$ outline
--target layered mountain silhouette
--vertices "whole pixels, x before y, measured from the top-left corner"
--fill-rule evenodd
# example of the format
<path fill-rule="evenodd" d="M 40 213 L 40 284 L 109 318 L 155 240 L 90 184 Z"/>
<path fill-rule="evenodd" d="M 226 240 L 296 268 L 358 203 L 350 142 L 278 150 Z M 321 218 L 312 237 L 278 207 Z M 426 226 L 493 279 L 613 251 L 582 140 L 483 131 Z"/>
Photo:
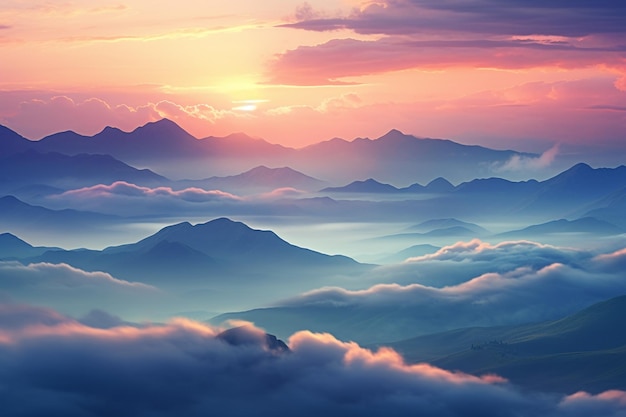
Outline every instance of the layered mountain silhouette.
<path fill-rule="evenodd" d="M 350 141 L 337 138 L 303 148 L 298 154 L 297 164 L 290 164 L 317 175 L 313 168 L 315 163 L 320 164 L 337 179 L 346 176 L 340 174 L 339 169 L 350 172 L 353 178 L 375 178 L 380 181 L 400 184 L 411 180 L 421 182 L 430 181 L 434 178 L 442 176 L 456 182 L 467 180 L 467 174 L 474 178 L 492 174 L 493 167 L 503 165 L 514 156 L 521 157 L 534 157 L 538 155 L 507 151 L 495 150 L 478 146 L 467 146 L 448 140 L 424 138 L 417 138 L 394 129 L 377 139 L 360 138 Z"/>
<path fill-rule="evenodd" d="M 626 228 L 626 216 L 622 215 L 626 212 L 626 188 L 622 188 L 593 203 L 590 207 L 585 207 L 582 211 L 584 216 L 588 216 L 601 219 L 624 228 Z"/>
<path fill-rule="evenodd" d="M 44 247 L 35 247 L 14 235 L 10 233 L 0 233 L 0 260 L 10 260 L 38 256 L 50 250 L 57 250 L 60 248 Z"/>
<path fill-rule="evenodd" d="M 273 232 L 252 229 L 243 223 L 224 218 L 220 218 L 201 224 L 193 225 L 187 222 L 165 227 L 153 235 L 135 243 L 107 248 L 103 250 L 52 250 L 35 257 L 22 259 L 27 262 L 66 263 L 87 271 L 106 271 L 119 278 L 153 284 L 163 288 L 176 289 L 207 287 L 247 286 L 251 288 L 260 288 L 269 283 L 283 283 L 286 288 L 307 288 L 323 283 L 335 275 L 361 273 L 371 268 L 344 256 L 331 256 L 292 245 L 280 238 Z"/>
<path fill-rule="evenodd" d="M 199 180 L 185 180 L 177 181 L 177 186 L 190 186 L 201 187 L 205 189 L 218 189 L 224 191 L 235 193 L 250 192 L 266 192 L 281 188 L 293 188 L 299 190 L 314 191 L 323 186 L 324 182 L 304 174 L 288 167 L 271 168 L 261 165 L 245 172 L 235 175 L 223 177 L 215 177 Z"/>
<path fill-rule="evenodd" d="M 561 219 L 527 227 L 522 229 L 499 234 L 496 236 L 506 238 L 521 238 L 536 237 L 553 234 L 565 234 L 580 233 L 592 235 L 614 235 L 626 233 L 626 229 L 615 225 L 606 221 L 600 220 L 593 217 L 585 217 L 579 219 L 571 220 Z"/>
<path fill-rule="evenodd" d="M 393 254 L 382 257 L 378 260 L 378 263 L 385 264 L 399 263 L 404 261 L 409 258 L 414 257 L 422 256 L 428 254 L 434 253 L 441 248 L 440 247 L 427 244 L 418 244 L 407 248 Z"/>
<path fill-rule="evenodd" d="M 94 226 L 118 223 L 120 219 L 114 216 L 106 215 L 98 213 L 75 210 L 71 209 L 57 210 L 53 210 L 40 206 L 31 205 L 24 202 L 13 196 L 9 196 L 0 197 L 0 230 L 17 230 L 24 228 L 46 230 L 57 230 L 61 232 L 64 230 L 89 229 Z"/>
<path fill-rule="evenodd" d="M 0 189 L 6 193 L 14 192 L 24 187 L 41 186 L 49 186 L 63 190 L 99 184 L 110 184 L 116 181 L 124 181 L 140 185 L 157 185 L 167 183 L 168 179 L 146 169 L 140 170 L 130 166 L 108 155 L 90 154 L 79 154 L 71 156 L 55 152 L 43 153 L 33 150 L 29 150 L 0 158 Z"/>
<path fill-rule="evenodd" d="M 558 320 L 518 326 L 488 327 L 475 327 L 422 336 L 389 344 L 401 353 L 411 362 L 428 361 L 442 367 L 476 374 L 495 373 L 527 388 L 568 393 L 584 390 L 590 392 L 599 392 L 609 389 L 626 389 L 626 333 L 622 331 L 622 318 L 626 312 L 626 296 L 620 296 L 593 305 L 579 312 Z"/>
<path fill-rule="evenodd" d="M 436 230 L 455 228 L 462 228 L 470 231 L 478 235 L 488 234 L 486 229 L 476 224 L 462 221 L 454 218 L 445 218 L 443 219 L 432 219 L 410 227 L 409 226 L 408 231 L 412 231 L 426 233 Z"/>
<path fill-rule="evenodd" d="M 287 148 L 239 133 L 223 137 L 208 137 L 198 140 L 167 118 L 137 128 L 131 132 L 126 132 L 110 127 L 91 137 L 80 135 L 70 131 L 53 134 L 38 141 L 30 141 L 4 127 L 0 139 L 8 144 L 4 152 L 9 154 L 31 148 L 40 152 L 56 152 L 72 155 L 84 153 L 93 154 L 107 154 L 132 165 L 147 166 L 167 175 L 174 173 L 188 177 L 202 178 L 200 173 L 240 172 L 259 165 L 274 166 L 288 166 L 325 180 L 340 181 L 370 177 L 393 183 L 404 183 L 409 179 L 420 181 L 430 181 L 434 178 L 444 176 L 454 182 L 491 174 L 493 167 L 503 165 L 513 157 L 538 157 L 536 155 L 464 145 L 447 140 L 419 138 L 394 130 L 377 139 L 360 138 L 350 141 L 335 139 L 300 149 Z"/>
<path fill-rule="evenodd" d="M 448 181 L 444 178 L 440 177 L 433 180 L 425 186 L 415 183 L 407 187 L 402 188 L 398 188 L 392 185 L 381 183 L 372 178 L 362 181 L 355 181 L 347 185 L 339 187 L 326 187 L 319 192 L 334 193 L 352 193 L 375 194 L 419 194 L 424 193 L 441 194 L 454 191 L 455 187 Z"/>
<path fill-rule="evenodd" d="M 390 193 L 396 193 L 400 191 L 399 189 L 389 184 L 383 184 L 371 178 L 363 181 L 355 181 L 343 187 L 328 187 L 321 190 L 319 192 L 342 193 L 362 193 L 367 194 Z"/>

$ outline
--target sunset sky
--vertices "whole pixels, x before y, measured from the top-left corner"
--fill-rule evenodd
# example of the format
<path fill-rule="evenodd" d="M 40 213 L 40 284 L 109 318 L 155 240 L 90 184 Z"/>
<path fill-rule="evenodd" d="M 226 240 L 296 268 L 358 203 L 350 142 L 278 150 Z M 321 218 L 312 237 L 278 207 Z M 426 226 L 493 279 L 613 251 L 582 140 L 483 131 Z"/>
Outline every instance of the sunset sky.
<path fill-rule="evenodd" d="M 419 136 L 448 138 L 464 143 L 542 152 L 556 144 L 593 144 L 598 147 L 626 149 L 626 2 L 603 0 L 590 1 L 522 0 L 312 0 L 308 2 L 286 0 L 193 1 L 130 0 L 112 1 L 30 1 L 4 0 L 0 6 L 0 123 L 33 140 L 65 129 L 93 135 L 108 125 L 128 130 L 166 116 L 197 137 L 222 136 L 238 131 L 296 148 L 335 137 L 377 137 L 394 128 Z"/>

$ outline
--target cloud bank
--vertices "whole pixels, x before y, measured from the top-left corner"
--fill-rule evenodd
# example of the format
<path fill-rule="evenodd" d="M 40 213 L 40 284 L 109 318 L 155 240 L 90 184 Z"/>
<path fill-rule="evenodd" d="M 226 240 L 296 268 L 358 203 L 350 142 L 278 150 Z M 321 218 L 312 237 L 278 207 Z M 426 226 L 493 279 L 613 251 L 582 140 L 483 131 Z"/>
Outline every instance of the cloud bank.
<path fill-rule="evenodd" d="M 59 310 L 67 314 L 83 314 L 95 308 L 101 309 L 114 310 L 119 314 L 129 315 L 134 317 L 141 316 L 145 317 L 148 312 L 157 310 L 154 304 L 164 302 L 167 295 L 155 287 L 143 283 L 133 282 L 118 279 L 105 272 L 88 272 L 66 264 L 36 263 L 26 265 L 16 262 L 0 262 L 0 296 L 17 301 L 46 306 Z"/>
<path fill-rule="evenodd" d="M 299 22 L 283 24 L 283 27 L 317 31 L 350 30 L 358 34 L 384 36 L 375 40 L 335 39 L 316 46 L 302 46 L 278 55 L 269 72 L 276 82 L 300 85 L 321 84 L 342 84 L 342 78 L 415 68 L 436 69 L 454 67 L 516 69 L 550 67 L 571 69 L 605 65 L 624 75 L 622 34 L 624 30 L 620 17 L 624 12 L 624 5 L 606 2 L 586 3 L 569 1 L 566 7 L 558 1 L 538 2 L 509 1 L 505 4 L 494 0 L 460 2 L 451 0 L 438 1 L 418 0 L 385 0 L 367 3 L 347 16 L 330 18 L 314 13 L 301 13 Z"/>
<path fill-rule="evenodd" d="M 330 331 L 340 336 L 368 342 L 397 340 L 422 334 L 464 327 L 506 325 L 557 319 L 577 311 L 594 303 L 626 293 L 626 283 L 621 272 L 626 261 L 626 251 L 622 250 L 603 255 L 523 241 L 502 243 L 495 245 L 475 240 L 445 247 L 433 254 L 416 258 L 399 265 L 381 268 L 371 273 L 370 279 L 385 283 L 358 290 L 327 286 L 280 302 L 278 312 L 286 317 L 293 314 L 293 319 L 318 330 Z M 263 311 L 254 310 L 241 316 L 269 327 L 281 325 L 272 321 L 265 322 Z M 316 320 L 316 317 L 337 317 L 337 322 Z M 373 330 L 372 323 L 386 323 Z"/>
<path fill-rule="evenodd" d="M 219 336 L 219 330 L 196 322 L 178 319 L 161 326 L 94 328 L 48 310 L 3 303 L 0 307 L 0 370 L 5 380 L 12 382 L 0 388 L 0 400 L 7 415 L 122 416 L 204 416 L 208 413 L 226 416 L 287 415 L 397 416 L 414 414 L 418 410 L 422 415 L 457 416 L 579 416 L 581 408 L 589 415 L 624 416 L 624 392 L 612 391 L 595 395 L 581 392 L 565 397 L 541 395 L 520 391 L 494 375 L 479 377 L 445 371 L 427 364 L 407 365 L 398 354 L 388 348 L 373 352 L 352 343 L 341 342 L 329 335 L 300 332 L 289 338 L 289 352 L 273 350 L 265 338 L 254 336 L 260 331 L 251 327 L 240 331 L 251 334 L 242 343 Z"/>

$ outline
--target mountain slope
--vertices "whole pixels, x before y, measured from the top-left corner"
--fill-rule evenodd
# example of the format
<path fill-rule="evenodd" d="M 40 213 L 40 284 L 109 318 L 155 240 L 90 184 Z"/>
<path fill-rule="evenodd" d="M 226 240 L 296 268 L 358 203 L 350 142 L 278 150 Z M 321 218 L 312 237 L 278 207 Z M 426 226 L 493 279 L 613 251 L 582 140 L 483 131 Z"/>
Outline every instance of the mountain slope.
<path fill-rule="evenodd" d="M 514 238 L 555 234 L 562 234 L 583 233 L 593 235 L 616 235 L 626 232 L 626 229 L 617 226 L 608 222 L 591 217 L 583 217 L 583 218 L 572 220 L 561 219 L 527 227 L 522 229 L 503 233 L 496 235 L 499 237 Z"/>
<path fill-rule="evenodd" d="M 606 196 L 626 186 L 626 166 L 623 165 L 615 168 L 593 168 L 586 164 L 580 163 L 561 173 L 543 182 L 537 192 L 529 196 L 522 209 L 526 213 L 532 213 L 549 211 L 555 207 L 563 207 L 569 205 L 574 209 Z"/>
<path fill-rule="evenodd" d="M 105 215 L 97 213 L 80 211 L 71 209 L 59 210 L 53 210 L 43 207 L 30 205 L 11 195 L 0 197 L 0 229 L 8 230 L 12 231 L 21 227 L 57 230 L 61 231 L 65 229 L 87 228 L 101 224 L 108 224 L 116 222 L 118 218 L 114 216 Z"/>
<path fill-rule="evenodd" d="M 28 150 L 32 144 L 32 142 L 10 129 L 4 126 L 0 125 L 0 157 L 1 157 Z"/>
<path fill-rule="evenodd" d="M 58 248 L 42 247 L 35 247 L 14 235 L 10 233 L 0 233 L 0 260 L 5 260 L 37 256 L 42 254 L 49 250 L 59 249 Z"/>
<path fill-rule="evenodd" d="M 200 186 L 206 189 L 218 189 L 224 191 L 236 193 L 247 192 L 266 192 L 281 188 L 294 188 L 300 190 L 314 191 L 323 186 L 324 182 L 287 167 L 275 168 L 271 168 L 261 165 L 237 175 L 222 177 L 215 177 L 199 180 L 185 180 L 177 181 L 177 183 L 186 186 Z"/>
<path fill-rule="evenodd" d="M 626 334 L 623 330 L 622 318 L 626 313 L 626 296 L 620 296 L 593 305 L 579 312 L 559 320 L 519 326 L 480 328 L 469 328 L 418 337 L 389 344 L 404 355 L 411 362 L 429 361 L 445 368 L 478 374 L 496 373 L 510 379 L 514 383 L 535 389 L 552 390 L 570 393 L 581 389 L 595 392 L 611 389 L 626 389 Z"/>
<path fill-rule="evenodd" d="M 455 182 L 492 174 L 492 167 L 504 164 L 514 156 L 537 156 L 511 151 L 500 151 L 477 146 L 469 146 L 447 140 L 422 138 L 404 134 L 397 130 L 393 130 L 376 139 L 359 138 L 350 142 L 340 139 L 335 139 L 306 147 L 298 150 L 297 162 L 289 165 L 321 177 L 320 167 L 326 172 L 325 178 L 332 178 L 336 180 L 351 180 L 355 178 L 375 178 L 381 181 L 397 184 L 406 183 L 408 179 L 420 182 L 430 181 L 434 178 L 443 176 Z M 346 178 L 346 172 L 350 173 L 353 178 Z"/>
<path fill-rule="evenodd" d="M 124 132 L 116 128 L 107 127 L 92 137 L 82 136 L 70 131 L 57 133 L 43 138 L 35 143 L 35 149 L 43 151 L 54 151 L 74 155 L 81 153 L 102 154 L 108 154 L 121 159 L 132 159 L 142 156 L 140 154 L 168 156 L 186 155 L 191 156 L 196 149 L 196 139 L 173 122 L 166 118 L 156 122 L 151 122 L 130 132 Z"/>
<path fill-rule="evenodd" d="M 42 185 L 66 189 L 75 188 L 99 184 L 110 184 L 116 181 L 125 181 L 139 185 L 155 185 L 169 182 L 166 178 L 146 169 L 139 170 L 124 163 L 108 155 L 88 154 L 81 154 L 70 156 L 54 152 L 44 153 L 31 150 L 0 158 L 0 187 L 5 193 L 25 186 Z"/>
<path fill-rule="evenodd" d="M 71 264 L 85 270 L 102 270 L 124 279 L 130 279 L 169 288 L 183 288 L 201 285 L 222 286 L 248 284 L 252 287 L 270 282 L 284 282 L 301 288 L 318 283 L 335 274 L 362 272 L 370 268 L 344 256 L 330 256 L 289 244 L 270 231 L 255 230 L 242 223 L 223 218 L 219 218 L 202 224 L 192 225 L 187 222 L 165 227 L 153 235 L 135 243 L 107 248 L 101 251 L 51 251 L 28 261 L 62 262 Z M 306 277 L 310 282 L 300 281 L 301 277 Z"/>
<path fill-rule="evenodd" d="M 489 232 L 482 227 L 476 224 L 472 223 L 465 222 L 454 218 L 445 218 L 443 219 L 432 219 L 410 227 L 407 230 L 424 233 L 430 232 L 437 229 L 442 229 L 456 227 L 461 227 L 469 230 L 477 234 L 485 234 Z"/>

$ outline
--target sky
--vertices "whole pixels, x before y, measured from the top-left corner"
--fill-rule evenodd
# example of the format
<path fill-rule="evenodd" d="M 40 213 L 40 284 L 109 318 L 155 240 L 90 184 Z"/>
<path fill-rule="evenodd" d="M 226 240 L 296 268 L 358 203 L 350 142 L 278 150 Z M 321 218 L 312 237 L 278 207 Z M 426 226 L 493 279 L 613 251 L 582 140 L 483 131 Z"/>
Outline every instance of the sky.
<path fill-rule="evenodd" d="M 241 132 L 287 146 L 300 147 L 332 138 L 378 137 L 393 128 L 421 137 L 443 138 L 502 149 L 542 152 L 556 145 L 582 145 L 626 151 L 626 3 L 617 1 L 497 0 L 347 0 L 199 2 L 190 0 L 38 1 L 4 0 L 0 6 L 0 123 L 33 140 L 66 129 L 90 136 L 111 125 L 129 131 L 150 121 L 169 117 L 198 138 Z"/>

